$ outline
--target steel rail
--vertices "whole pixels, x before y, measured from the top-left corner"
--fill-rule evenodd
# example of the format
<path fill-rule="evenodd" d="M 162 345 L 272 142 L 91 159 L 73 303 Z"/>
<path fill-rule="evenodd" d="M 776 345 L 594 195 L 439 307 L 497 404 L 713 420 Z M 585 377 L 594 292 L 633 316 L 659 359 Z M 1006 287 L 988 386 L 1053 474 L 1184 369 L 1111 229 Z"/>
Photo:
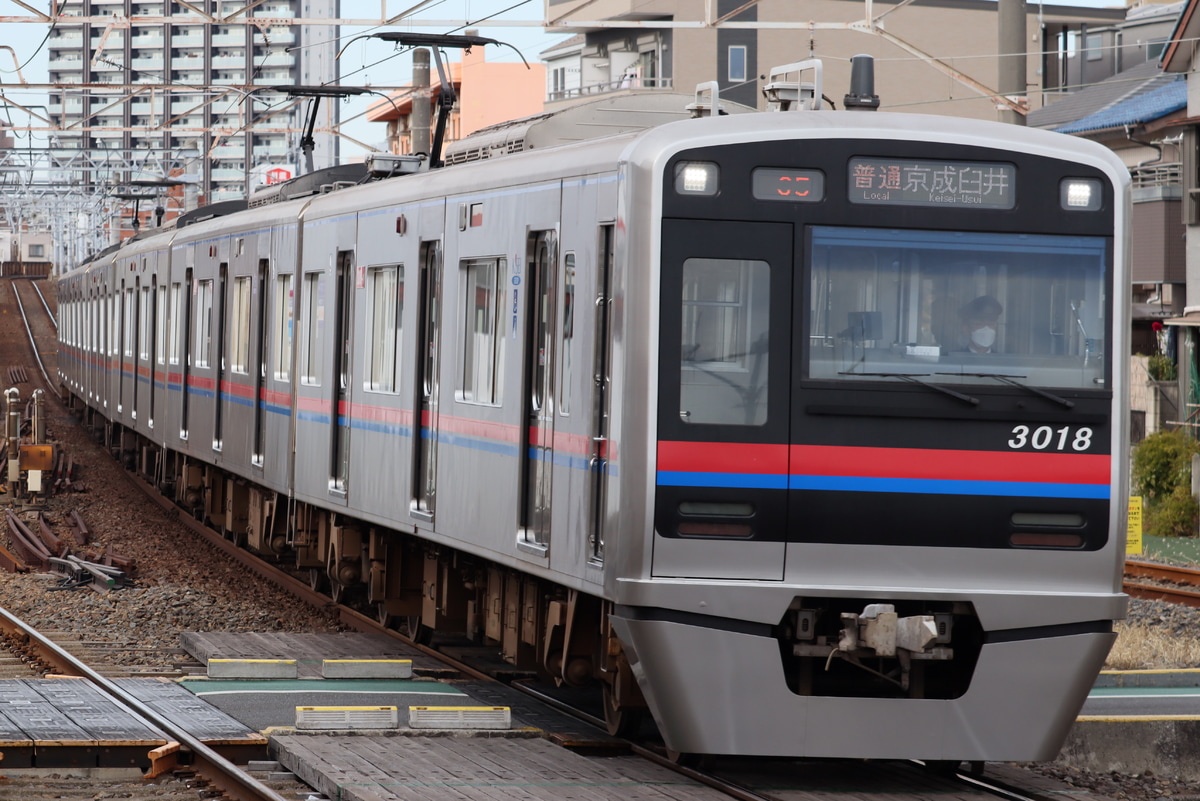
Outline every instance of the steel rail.
<path fill-rule="evenodd" d="M 34 356 L 40 371 L 44 379 L 46 390 L 51 394 L 57 396 L 57 394 L 54 390 L 55 384 L 51 381 L 41 358 L 36 341 L 32 332 L 23 302 L 21 300 L 16 281 L 11 281 L 10 285 L 13 291 Z"/>
<path fill-rule="evenodd" d="M 1187 585 L 1200 585 L 1200 569 L 1136 560 L 1126 559 L 1124 572 L 1127 577 L 1144 578 L 1159 581 L 1167 581 Z"/>
<path fill-rule="evenodd" d="M 1126 560 L 1124 571 L 1126 579 L 1123 584 L 1123 590 L 1128 596 L 1148 600 L 1158 600 L 1178 605 L 1200 608 L 1200 592 L 1190 588 L 1200 587 L 1200 569 L 1136 560 Z M 1132 579 L 1144 579 L 1160 583 L 1150 584 L 1127 580 Z"/>
<path fill-rule="evenodd" d="M 56 331 L 58 330 L 58 323 L 55 315 L 49 307 L 44 295 L 41 291 L 38 283 L 35 280 L 32 284 L 50 320 Z"/>
<path fill-rule="evenodd" d="M 1133 582 L 1125 582 L 1123 586 L 1124 592 L 1132 597 L 1148 600 L 1159 600 L 1178 605 L 1200 608 L 1200 592 L 1170 586 L 1142 584 Z"/>
<path fill-rule="evenodd" d="M 6 633 L 27 638 L 39 658 L 62 674 L 86 678 L 95 686 L 131 713 L 153 725 L 190 752 L 192 765 L 214 785 L 236 801 L 289 801 L 285 797 L 250 776 L 185 730 L 85 664 L 5 609 L 0 608 L 0 626 Z"/>

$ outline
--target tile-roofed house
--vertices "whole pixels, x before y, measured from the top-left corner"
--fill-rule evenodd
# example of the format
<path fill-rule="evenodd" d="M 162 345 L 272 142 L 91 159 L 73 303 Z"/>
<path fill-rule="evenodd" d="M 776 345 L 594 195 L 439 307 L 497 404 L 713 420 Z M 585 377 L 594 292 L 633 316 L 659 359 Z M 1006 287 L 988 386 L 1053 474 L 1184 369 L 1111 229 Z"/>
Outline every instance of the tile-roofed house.
<path fill-rule="evenodd" d="M 1155 85 L 1157 81 L 1149 81 L 1141 92 L 1128 97 L 1113 105 L 1055 129 L 1063 133 L 1078 133 L 1144 124 L 1159 120 L 1174 112 L 1185 109 L 1187 104 L 1187 82 L 1180 76 L 1162 76 L 1172 79 L 1164 85 Z"/>
<path fill-rule="evenodd" d="M 1164 74 L 1157 61 L 1145 61 L 1093 85 L 1082 88 L 1063 98 L 1031 112 L 1027 118 L 1027 124 L 1032 127 L 1044 128 L 1069 133 L 1121 125 L 1124 121 L 1112 123 L 1123 116 L 1149 113 L 1149 108 L 1142 109 L 1135 104 L 1146 102 L 1138 99 L 1178 82 L 1178 76 Z M 1160 98 L 1165 103 L 1165 96 L 1174 98 L 1181 88 L 1176 87 Z M 1159 116 L 1181 108 L 1182 104 L 1162 112 Z M 1157 117 L 1145 117 L 1138 122 Z"/>

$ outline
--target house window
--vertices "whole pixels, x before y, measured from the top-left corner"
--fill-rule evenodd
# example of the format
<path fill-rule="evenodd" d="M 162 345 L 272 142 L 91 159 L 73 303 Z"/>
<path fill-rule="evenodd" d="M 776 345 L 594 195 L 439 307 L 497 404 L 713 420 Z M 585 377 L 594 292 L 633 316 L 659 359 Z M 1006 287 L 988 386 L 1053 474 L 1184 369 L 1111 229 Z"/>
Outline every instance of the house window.
<path fill-rule="evenodd" d="M 31 244 L 29 247 L 29 254 L 31 258 L 34 257 L 40 258 L 45 256 L 45 246 L 41 244 Z"/>
<path fill-rule="evenodd" d="M 747 80 L 747 48 L 743 45 L 734 45 L 728 47 L 728 80 L 731 82 L 743 82 Z"/>

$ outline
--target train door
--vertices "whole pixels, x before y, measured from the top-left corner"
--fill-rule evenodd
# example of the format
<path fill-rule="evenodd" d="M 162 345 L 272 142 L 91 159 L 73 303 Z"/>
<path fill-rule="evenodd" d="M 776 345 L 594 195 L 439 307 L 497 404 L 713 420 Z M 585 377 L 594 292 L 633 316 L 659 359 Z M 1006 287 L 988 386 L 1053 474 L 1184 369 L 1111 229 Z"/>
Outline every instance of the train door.
<path fill-rule="evenodd" d="M 106 316 L 108 331 L 106 339 L 108 347 L 105 363 L 105 406 L 108 406 L 109 398 L 115 399 L 118 407 L 117 414 L 119 414 L 119 398 L 121 378 L 120 372 L 121 334 L 124 325 L 121 310 L 123 294 L 122 287 L 113 276 L 112 281 L 106 292 L 107 300 Z"/>
<path fill-rule="evenodd" d="M 129 354 L 129 345 L 131 320 L 130 321 L 133 289 L 127 287 L 123 280 L 120 284 L 118 302 L 120 310 L 118 352 L 117 382 L 118 386 L 117 399 L 117 414 L 123 414 L 125 409 L 126 393 L 125 388 L 126 380 L 125 376 L 127 364 L 126 360 Z"/>
<path fill-rule="evenodd" d="M 210 330 L 216 333 L 216 349 L 213 358 L 215 362 L 214 393 L 214 411 L 213 449 L 219 452 L 223 446 L 223 411 L 226 382 L 227 361 L 225 349 L 225 334 L 228 322 L 226 315 L 227 309 L 228 263 L 220 262 L 218 272 L 218 283 L 216 289 L 216 317 Z"/>
<path fill-rule="evenodd" d="M 252 462 L 255 466 L 263 467 L 266 447 L 264 414 L 266 401 L 264 395 L 266 384 L 266 373 L 269 363 L 267 331 L 269 309 L 268 296 L 270 287 L 269 264 L 268 259 L 260 259 L 258 271 L 258 302 L 256 311 L 255 358 L 256 363 L 252 367 L 254 374 L 253 403 L 254 413 L 253 421 Z"/>
<path fill-rule="evenodd" d="M 183 314 L 179 334 L 182 346 L 181 369 L 180 439 L 187 439 L 189 427 L 189 405 L 191 370 L 193 344 L 191 335 L 194 299 L 193 268 L 186 269 L 183 291 Z"/>
<path fill-rule="evenodd" d="M 614 253 L 614 225 L 603 225 L 599 231 L 595 307 L 593 367 L 594 375 L 593 419 L 591 424 L 592 438 L 592 450 L 589 466 L 590 485 L 589 490 L 589 558 L 600 562 L 604 555 L 604 525 L 607 494 L 610 381 L 609 371 L 611 324 L 610 316 L 611 298 L 611 275 Z"/>
<path fill-rule="evenodd" d="M 352 304 L 354 288 L 354 251 L 339 251 L 336 266 L 335 284 L 334 357 L 331 413 L 331 446 L 330 485 L 332 490 L 345 494 L 348 487 L 350 448 L 352 366 L 353 362 L 352 341 Z"/>
<path fill-rule="evenodd" d="M 137 277 L 134 281 L 133 298 L 133 305 L 130 317 L 133 328 L 130 332 L 128 345 L 130 352 L 131 378 L 130 376 L 131 412 L 130 417 L 135 423 L 138 417 L 139 399 L 141 392 L 141 382 L 142 364 L 144 356 L 143 340 L 144 334 L 144 320 L 145 306 L 143 300 L 144 288 L 141 283 L 141 278 Z"/>
<path fill-rule="evenodd" d="M 154 429 L 157 388 L 158 368 L 162 357 L 159 316 L 162 312 L 160 300 L 160 290 L 156 275 L 151 277 L 151 285 L 148 297 L 150 308 L 148 314 L 148 345 L 150 349 L 148 363 L 150 381 L 149 387 L 148 428 Z"/>
<path fill-rule="evenodd" d="M 418 349 L 414 363 L 416 367 L 416 391 L 415 418 L 412 426 L 414 442 L 413 501 L 411 509 L 413 516 L 431 523 L 436 505 L 436 473 L 438 418 L 438 392 L 441 288 L 441 241 L 421 242 L 419 274 Z"/>
<path fill-rule="evenodd" d="M 787 532 L 787 510 L 793 230 L 790 224 L 673 220 L 663 220 L 659 356 L 659 398 L 653 575 L 752 580 L 782 580 Z"/>
<path fill-rule="evenodd" d="M 524 543 L 547 549 L 550 541 L 553 459 L 556 316 L 556 290 L 557 244 L 554 232 L 543 231 L 530 233 L 527 250 L 527 263 L 529 267 L 527 343 L 525 358 L 524 415 L 523 440 L 520 452 L 522 485 L 520 524 Z"/>

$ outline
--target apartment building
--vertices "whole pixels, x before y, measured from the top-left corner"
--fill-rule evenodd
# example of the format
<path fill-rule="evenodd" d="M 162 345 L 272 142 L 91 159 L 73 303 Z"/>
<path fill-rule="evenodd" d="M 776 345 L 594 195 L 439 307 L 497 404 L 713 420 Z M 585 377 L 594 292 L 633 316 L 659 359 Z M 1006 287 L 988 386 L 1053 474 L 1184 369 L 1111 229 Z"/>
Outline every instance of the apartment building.
<path fill-rule="evenodd" d="M 771 68 L 817 58 L 824 61 L 824 93 L 839 107 L 849 87 L 850 57 L 867 53 L 876 59 L 876 91 L 885 109 L 996 120 L 997 103 L 986 91 L 999 89 L 997 3 L 984 0 L 810 0 L 801 5 L 789 0 L 601 0 L 581 4 L 574 0 L 543 0 L 546 19 L 559 24 L 555 31 L 579 34 L 540 54 L 547 67 L 547 110 L 606 93 L 653 91 L 692 92 L 699 83 L 717 80 L 723 99 L 765 109 L 761 91 Z M 1029 2 L 1026 6 L 1027 108 L 1040 108 L 1049 95 L 1067 91 L 1080 74 L 1076 59 L 1090 28 L 1110 26 L 1127 15 L 1124 8 L 1090 8 Z"/>
<path fill-rule="evenodd" d="M 57 24 L 48 39 L 50 83 L 81 86 L 51 91 L 49 113 L 64 130 L 56 136 L 59 148 L 100 150 L 114 167 L 111 174 L 96 179 L 116 184 L 169 171 L 184 175 L 198 187 L 190 202 L 212 202 L 244 196 L 270 174 L 293 173 L 302 162 L 297 131 L 304 126 L 307 100 L 281 112 L 290 101 L 282 94 L 262 91 L 260 87 L 322 84 L 336 81 L 336 27 L 292 24 L 291 19 L 335 18 L 340 12 L 338 0 L 268 0 L 247 6 L 244 15 L 261 23 L 239 24 L 220 21 L 245 4 L 202 0 L 184 5 L 166 0 L 63 0 L 63 15 L 112 18 L 110 24 Z M 317 137 L 313 166 L 320 168 L 337 162 L 336 137 Z M 317 129 L 337 123 L 338 103 L 321 103 Z M 194 20 L 202 14 L 213 21 L 170 23 L 171 17 Z M 129 22 L 140 17 L 167 21 L 151 23 Z"/>

